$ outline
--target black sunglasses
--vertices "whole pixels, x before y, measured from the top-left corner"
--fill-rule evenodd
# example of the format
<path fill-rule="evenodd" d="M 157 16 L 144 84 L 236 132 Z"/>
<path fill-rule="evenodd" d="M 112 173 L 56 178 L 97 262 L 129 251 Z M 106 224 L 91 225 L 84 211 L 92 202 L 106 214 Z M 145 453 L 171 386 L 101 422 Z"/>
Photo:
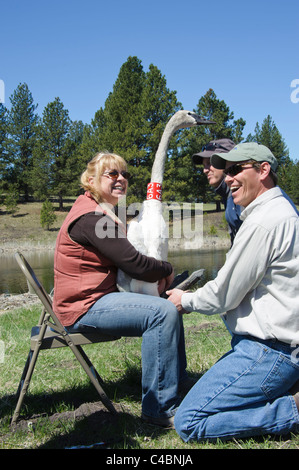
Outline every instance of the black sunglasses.
<path fill-rule="evenodd" d="M 109 170 L 111 171 L 106 171 L 102 174 L 105 176 L 107 176 L 116 181 L 120 174 L 126 179 L 128 180 L 131 176 L 130 173 L 127 172 L 127 171 Z"/>
<path fill-rule="evenodd" d="M 244 170 L 247 169 L 254 168 L 252 167 L 256 166 L 256 162 L 253 162 L 250 161 L 242 163 L 237 163 L 223 170 L 223 173 L 226 175 L 235 176 Z M 248 165 L 248 164 L 252 165 L 246 168 L 244 165 Z"/>

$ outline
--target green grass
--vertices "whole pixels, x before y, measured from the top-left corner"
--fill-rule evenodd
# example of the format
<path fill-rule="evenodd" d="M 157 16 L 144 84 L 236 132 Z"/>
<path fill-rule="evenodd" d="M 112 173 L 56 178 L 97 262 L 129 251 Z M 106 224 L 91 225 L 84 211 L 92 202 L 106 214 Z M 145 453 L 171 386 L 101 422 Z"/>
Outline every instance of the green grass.
<path fill-rule="evenodd" d="M 62 448 L 80 445 L 88 445 L 103 441 L 107 442 L 110 449 L 241 449 L 299 449 L 299 436 L 293 434 L 283 438 L 266 436 L 262 438 L 235 440 L 224 443 L 199 443 L 185 444 L 174 430 L 166 430 L 145 424 L 140 418 L 141 410 L 141 338 L 123 338 L 115 342 L 86 346 L 86 351 L 106 383 L 104 389 L 120 412 L 116 419 L 108 412 L 102 409 L 80 419 L 75 419 L 74 412 L 85 403 L 99 403 L 98 396 L 83 370 L 75 360 L 71 352 L 67 348 L 51 351 L 41 351 L 31 383 L 29 392 L 25 398 L 18 427 L 13 431 L 10 427 L 10 421 L 15 405 L 15 395 L 29 348 L 29 333 L 39 316 L 39 305 L 8 312 L 0 316 L 0 340 L 4 346 L 4 357 L 0 365 L 0 449 L 13 449 Z M 230 347 L 230 337 L 219 317 L 206 317 L 195 313 L 184 316 L 189 376 L 197 379 L 209 369 Z"/>

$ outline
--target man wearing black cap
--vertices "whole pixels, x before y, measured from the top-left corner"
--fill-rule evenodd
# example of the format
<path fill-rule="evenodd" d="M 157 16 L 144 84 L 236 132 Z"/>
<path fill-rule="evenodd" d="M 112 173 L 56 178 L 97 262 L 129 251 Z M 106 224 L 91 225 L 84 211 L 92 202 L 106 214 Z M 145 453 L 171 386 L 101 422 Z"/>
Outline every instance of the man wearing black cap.
<path fill-rule="evenodd" d="M 235 236 L 242 222 L 239 217 L 241 211 L 241 207 L 235 204 L 231 195 L 230 189 L 225 182 L 223 171 L 212 166 L 210 161 L 212 154 L 216 152 L 223 153 L 229 152 L 235 145 L 232 140 L 225 138 L 224 139 L 214 140 L 205 145 L 200 152 L 193 155 L 193 162 L 197 165 L 203 165 L 203 171 L 207 178 L 210 185 L 214 188 L 216 193 L 221 196 L 225 209 L 225 216 L 229 227 L 229 231 L 231 239 L 231 244 L 232 244 Z"/>
<path fill-rule="evenodd" d="M 181 313 L 196 311 L 206 315 L 219 314 L 223 315 L 232 334 L 232 349 L 219 360 L 194 386 L 182 402 L 175 416 L 174 425 L 183 440 L 228 439 L 270 434 L 280 435 L 299 431 L 299 307 L 298 296 L 299 274 L 299 218 L 295 208 L 277 185 L 277 160 L 268 148 L 254 142 L 238 144 L 228 153 L 214 153 L 210 161 L 215 168 L 223 169 L 235 203 L 244 207 L 241 216 L 243 221 L 224 264 L 216 278 L 194 292 L 185 293 L 179 289 L 168 290 L 169 299 Z"/>

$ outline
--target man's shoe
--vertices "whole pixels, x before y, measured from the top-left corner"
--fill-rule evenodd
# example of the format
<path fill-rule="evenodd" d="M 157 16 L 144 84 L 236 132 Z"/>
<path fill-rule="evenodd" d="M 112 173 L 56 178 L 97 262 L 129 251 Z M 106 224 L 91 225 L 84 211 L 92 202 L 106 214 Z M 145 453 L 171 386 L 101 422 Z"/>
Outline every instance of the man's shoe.
<path fill-rule="evenodd" d="M 174 429 L 174 416 L 168 417 L 153 417 L 146 415 L 143 412 L 141 416 L 141 417 L 143 421 L 144 421 L 149 424 L 158 426 L 170 429 Z"/>

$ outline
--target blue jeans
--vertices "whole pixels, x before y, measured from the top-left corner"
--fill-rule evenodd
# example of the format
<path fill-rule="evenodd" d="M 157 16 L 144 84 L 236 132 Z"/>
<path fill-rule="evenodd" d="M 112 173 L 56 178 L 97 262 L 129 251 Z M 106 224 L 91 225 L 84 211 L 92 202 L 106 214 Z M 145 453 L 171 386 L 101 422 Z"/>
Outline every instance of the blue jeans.
<path fill-rule="evenodd" d="M 207 440 L 238 438 L 268 434 L 285 434 L 291 431 L 299 431 L 299 415 L 294 398 L 287 392 L 299 378 L 299 365 L 292 355 L 292 350 L 289 346 L 279 342 L 257 340 L 251 337 L 235 335 L 232 340 L 232 350 L 225 355 L 209 370 L 202 377 L 194 386 L 182 402 L 177 412 L 174 420 L 175 428 L 184 441 L 195 440 Z"/>
<path fill-rule="evenodd" d="M 154 417 L 168 417 L 174 414 L 178 406 L 178 383 L 186 379 L 186 359 L 184 333 L 182 317 L 172 303 L 165 299 L 148 295 L 120 292 L 114 292 L 101 297 L 73 326 L 66 328 L 70 332 L 81 331 L 85 329 L 95 328 L 103 333 L 122 336 L 139 337 L 143 338 L 141 351 L 142 355 L 142 410 L 146 415 Z"/>

